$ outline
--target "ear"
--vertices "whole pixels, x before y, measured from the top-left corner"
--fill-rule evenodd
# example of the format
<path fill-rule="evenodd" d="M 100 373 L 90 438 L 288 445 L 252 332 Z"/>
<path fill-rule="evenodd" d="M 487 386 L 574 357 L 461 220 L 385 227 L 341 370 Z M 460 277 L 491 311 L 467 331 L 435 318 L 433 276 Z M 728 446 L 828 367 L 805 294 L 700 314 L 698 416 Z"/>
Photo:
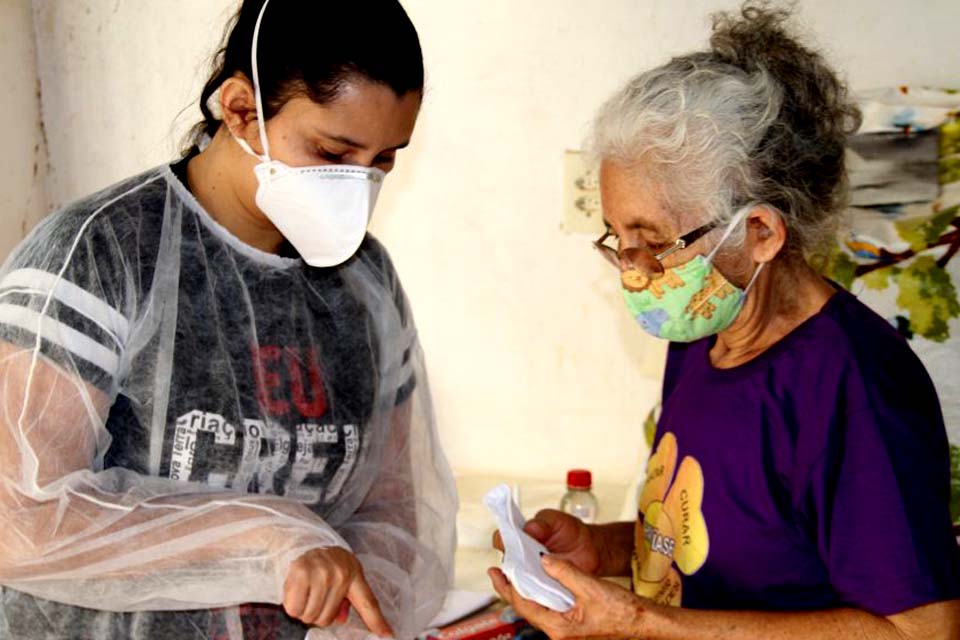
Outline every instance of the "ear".
<path fill-rule="evenodd" d="M 262 153 L 259 137 L 259 125 L 254 88 L 251 82 L 242 73 L 238 73 L 221 84 L 219 98 L 223 122 L 233 136 L 247 141 L 257 153 Z"/>
<path fill-rule="evenodd" d="M 779 212 L 772 208 L 763 206 L 757 206 L 752 209 L 747 217 L 747 242 L 753 261 L 759 263 L 771 262 L 779 253 L 785 245 L 787 237 L 787 228 L 782 216 Z"/>

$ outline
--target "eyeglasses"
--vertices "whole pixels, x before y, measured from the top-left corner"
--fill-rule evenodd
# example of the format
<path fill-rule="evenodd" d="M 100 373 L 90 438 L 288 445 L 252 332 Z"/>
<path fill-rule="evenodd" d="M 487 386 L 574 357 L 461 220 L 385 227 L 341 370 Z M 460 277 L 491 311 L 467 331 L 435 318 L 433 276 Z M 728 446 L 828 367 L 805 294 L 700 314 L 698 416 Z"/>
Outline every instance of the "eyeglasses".
<path fill-rule="evenodd" d="M 661 252 L 655 254 L 645 245 L 625 248 L 622 250 L 607 243 L 619 240 L 610 228 L 598 239 L 593 242 L 593 246 L 597 249 L 606 260 L 619 270 L 621 266 L 621 258 L 632 264 L 640 264 L 657 268 L 657 272 L 662 272 L 663 268 L 660 263 L 669 256 L 684 249 L 717 227 L 718 222 L 710 222 L 679 237 L 671 245 Z"/>

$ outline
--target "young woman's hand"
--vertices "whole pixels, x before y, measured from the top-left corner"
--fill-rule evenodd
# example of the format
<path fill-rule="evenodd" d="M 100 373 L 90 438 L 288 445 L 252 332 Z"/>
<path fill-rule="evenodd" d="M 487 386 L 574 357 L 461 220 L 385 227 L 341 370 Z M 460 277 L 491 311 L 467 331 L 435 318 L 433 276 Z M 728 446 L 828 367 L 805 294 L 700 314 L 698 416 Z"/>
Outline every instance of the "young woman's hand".
<path fill-rule="evenodd" d="M 327 547 L 312 550 L 302 555 L 291 564 L 285 580 L 283 606 L 288 615 L 310 625 L 323 627 L 346 622 L 351 604 L 371 632 L 382 637 L 392 636 L 393 632 L 383 616 L 378 603 L 364 576 L 362 566 L 353 554 L 341 547 Z"/>
<path fill-rule="evenodd" d="M 546 509 L 539 512 L 525 524 L 524 531 L 547 548 L 552 555 L 569 562 L 585 573 L 596 576 L 601 568 L 601 552 L 595 536 L 589 525 L 567 513 L 552 509 Z M 503 547 L 499 532 L 495 532 L 493 546 L 502 551 Z"/>

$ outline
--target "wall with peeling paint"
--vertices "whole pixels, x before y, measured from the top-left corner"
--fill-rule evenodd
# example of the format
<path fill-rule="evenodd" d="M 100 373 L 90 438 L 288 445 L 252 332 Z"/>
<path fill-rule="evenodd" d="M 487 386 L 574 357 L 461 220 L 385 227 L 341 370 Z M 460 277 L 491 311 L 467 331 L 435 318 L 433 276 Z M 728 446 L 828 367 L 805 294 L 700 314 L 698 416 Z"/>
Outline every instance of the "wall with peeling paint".
<path fill-rule="evenodd" d="M 604 481 L 622 481 L 632 476 L 645 450 L 640 424 L 658 393 L 664 346 L 644 337 L 624 311 L 615 274 L 590 250 L 588 238 L 560 232 L 563 149 L 578 147 L 594 108 L 631 74 L 706 43 L 710 11 L 737 6 L 739 0 L 403 0 L 421 34 L 429 75 L 428 94 L 416 136 L 387 182 L 373 227 L 391 250 L 415 308 L 430 367 L 444 441 L 457 470 L 557 477 L 570 465 L 588 465 Z M 206 77 L 206 63 L 234 1 L 33 0 L 51 167 L 47 188 L 52 205 L 62 203 L 173 157 L 183 132 L 198 115 L 192 103 Z M 874 0 L 800 0 L 800 18 L 812 38 L 845 71 L 854 87 L 900 84 L 957 85 L 960 62 L 955 33 L 959 21 L 957 0 Z"/>
<path fill-rule="evenodd" d="M 231 0 L 165 0 L 161 2 L 134 2 L 118 0 L 33 0 L 45 121 L 48 125 L 50 165 L 48 192 L 54 208 L 85 194 L 170 159 L 178 147 L 179 138 L 194 113 L 184 114 L 179 128 L 174 125 L 180 111 L 190 107 L 203 82 L 208 60 L 228 17 Z"/>
<path fill-rule="evenodd" d="M 15 245 L 47 210 L 45 187 L 47 163 L 43 132 L 40 117 L 40 101 L 34 33 L 30 0 L 4 0 L 0 5 L 0 78 L 4 79 L 3 93 L 0 97 L 0 138 L 3 142 L 0 166 L 0 261 L 4 258 Z"/>

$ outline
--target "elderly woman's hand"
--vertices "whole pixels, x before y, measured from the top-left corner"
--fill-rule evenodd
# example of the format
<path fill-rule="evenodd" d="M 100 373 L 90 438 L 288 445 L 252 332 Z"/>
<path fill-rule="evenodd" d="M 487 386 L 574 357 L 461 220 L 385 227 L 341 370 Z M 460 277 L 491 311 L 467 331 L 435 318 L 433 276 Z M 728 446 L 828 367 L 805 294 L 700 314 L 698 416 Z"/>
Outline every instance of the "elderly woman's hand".
<path fill-rule="evenodd" d="M 611 582 L 599 579 L 585 573 L 569 562 L 552 556 L 544 556 L 542 561 L 545 572 L 565 586 L 577 599 L 572 609 L 564 613 L 558 613 L 525 599 L 516 592 L 499 569 L 491 568 L 488 573 L 498 594 L 514 608 L 519 615 L 544 632 L 553 640 L 596 637 L 637 637 L 641 635 L 643 613 L 656 605 Z"/>
<path fill-rule="evenodd" d="M 598 575 L 601 568 L 601 543 L 597 540 L 591 527 L 572 515 L 553 509 L 546 509 L 540 511 L 524 525 L 524 531 L 547 548 L 554 555 L 561 559 L 569 561 L 582 571 L 592 575 Z M 493 545 L 497 550 L 504 551 L 499 531 L 494 533 Z"/>

